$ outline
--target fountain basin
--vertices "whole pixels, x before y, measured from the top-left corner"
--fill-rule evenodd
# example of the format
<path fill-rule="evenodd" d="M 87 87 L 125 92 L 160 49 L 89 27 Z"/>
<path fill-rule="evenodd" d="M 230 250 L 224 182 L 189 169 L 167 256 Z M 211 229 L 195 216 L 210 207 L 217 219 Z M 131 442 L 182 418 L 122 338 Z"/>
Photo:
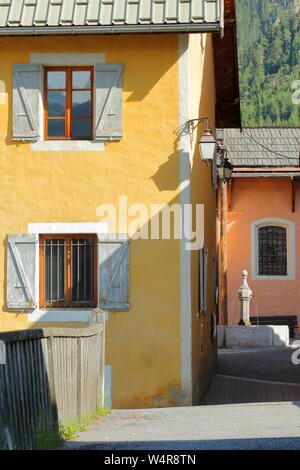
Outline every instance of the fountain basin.
<path fill-rule="evenodd" d="M 289 345 L 289 330 L 288 326 L 262 325 L 243 326 L 239 325 L 227 326 L 219 325 L 217 328 L 218 344 L 218 348 L 245 348 L 278 347 L 285 347 Z"/>

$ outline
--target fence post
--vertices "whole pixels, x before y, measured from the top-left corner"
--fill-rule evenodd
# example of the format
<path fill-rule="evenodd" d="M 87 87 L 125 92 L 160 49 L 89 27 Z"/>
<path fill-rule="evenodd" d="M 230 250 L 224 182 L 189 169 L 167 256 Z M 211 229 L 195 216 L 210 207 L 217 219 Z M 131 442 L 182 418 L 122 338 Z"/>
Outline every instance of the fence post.
<path fill-rule="evenodd" d="M 240 318 L 239 325 L 251 325 L 250 320 L 250 301 L 252 297 L 252 291 L 249 286 L 247 282 L 248 273 L 247 270 L 242 270 L 242 278 L 243 280 L 241 285 L 237 293 L 238 296 L 240 301 Z"/>

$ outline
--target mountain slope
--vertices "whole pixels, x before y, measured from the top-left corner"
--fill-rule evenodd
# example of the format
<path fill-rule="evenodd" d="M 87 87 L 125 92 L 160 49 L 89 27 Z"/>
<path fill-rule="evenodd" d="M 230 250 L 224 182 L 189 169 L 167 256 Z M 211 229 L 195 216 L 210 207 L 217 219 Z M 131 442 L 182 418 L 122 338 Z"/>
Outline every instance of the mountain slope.
<path fill-rule="evenodd" d="M 293 103 L 292 96 L 294 92 L 293 85 L 300 89 L 300 84 L 295 84 L 295 80 L 300 80 L 300 0 L 237 0 L 238 47 L 239 53 L 240 85 L 242 120 L 243 126 L 300 126 L 300 104 Z"/>

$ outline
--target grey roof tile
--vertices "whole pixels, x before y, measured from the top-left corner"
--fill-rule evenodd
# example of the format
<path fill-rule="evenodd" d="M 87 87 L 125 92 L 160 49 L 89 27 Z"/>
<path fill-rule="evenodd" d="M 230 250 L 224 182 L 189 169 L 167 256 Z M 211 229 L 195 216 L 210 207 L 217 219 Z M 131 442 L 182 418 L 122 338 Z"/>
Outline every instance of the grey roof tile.
<path fill-rule="evenodd" d="M 228 157 L 234 166 L 251 166 L 255 167 L 268 166 L 276 167 L 277 166 L 299 166 L 300 140 L 300 127 L 296 128 L 262 128 L 243 128 L 242 132 L 238 129 L 223 129 L 223 139 L 228 151 Z"/>

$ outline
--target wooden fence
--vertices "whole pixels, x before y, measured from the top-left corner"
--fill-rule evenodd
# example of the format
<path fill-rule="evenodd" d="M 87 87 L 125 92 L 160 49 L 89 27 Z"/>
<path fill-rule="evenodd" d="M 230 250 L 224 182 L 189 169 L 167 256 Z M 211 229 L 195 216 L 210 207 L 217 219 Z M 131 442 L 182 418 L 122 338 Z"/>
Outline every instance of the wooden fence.
<path fill-rule="evenodd" d="M 65 425 L 72 422 L 81 420 L 83 416 L 93 414 L 97 408 L 103 407 L 104 391 L 104 322 L 99 322 L 82 329 L 53 328 L 24 330 L 0 333 L 0 342 L 5 342 L 6 364 L 0 364 L 0 432 L 6 436 L 6 442 L 11 437 L 13 447 L 20 449 L 30 449 L 34 446 L 40 432 L 48 428 L 57 433 L 60 422 Z"/>

